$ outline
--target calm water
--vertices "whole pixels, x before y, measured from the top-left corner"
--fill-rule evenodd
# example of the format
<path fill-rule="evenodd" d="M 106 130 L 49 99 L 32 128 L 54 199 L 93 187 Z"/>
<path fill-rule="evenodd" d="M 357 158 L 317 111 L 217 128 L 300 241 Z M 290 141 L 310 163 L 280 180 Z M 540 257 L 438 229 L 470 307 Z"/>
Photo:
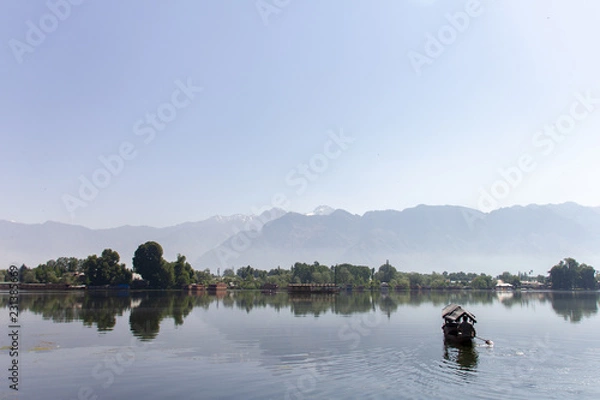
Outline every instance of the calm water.
<path fill-rule="evenodd" d="M 227 294 L 223 297 L 151 293 L 96 295 L 80 293 L 48 294 L 20 294 L 20 379 L 18 397 L 11 396 L 7 381 L 8 371 L 2 376 L 1 398 L 38 399 L 135 399 L 139 398 L 216 399 L 400 399 L 468 397 L 490 399 L 600 399 L 600 320 L 598 313 L 599 293 L 432 293 L 348 294 L 301 297 L 244 292 Z M 477 335 L 494 341 L 494 347 L 457 348 L 445 346 L 441 333 L 441 307 L 452 302 L 461 304 L 478 316 Z M 4 346 L 0 358 L 1 370 L 6 371 L 10 365 L 8 336 L 4 333 L 0 346 Z M 0 294 L 2 328 L 8 333 L 8 295 Z"/>

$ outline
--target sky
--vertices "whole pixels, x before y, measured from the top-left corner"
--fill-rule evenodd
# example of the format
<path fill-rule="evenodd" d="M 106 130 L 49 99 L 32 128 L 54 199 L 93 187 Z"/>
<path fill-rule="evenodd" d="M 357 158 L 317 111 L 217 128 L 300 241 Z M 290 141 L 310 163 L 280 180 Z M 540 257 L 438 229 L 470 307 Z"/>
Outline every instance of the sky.
<path fill-rule="evenodd" d="M 485 211 L 515 205 L 573 202 L 599 207 L 600 55 L 597 51 L 599 3 L 582 1 L 535 1 L 349 0 L 127 1 L 69 0 L 29 1 L 7 0 L 0 5 L 0 219 L 28 223 L 51 221 L 101 228 L 129 225 L 168 226 L 218 215 L 255 214 L 272 206 L 305 213 L 323 204 L 358 214 L 377 209 L 404 209 L 421 204 L 466 206 Z"/>

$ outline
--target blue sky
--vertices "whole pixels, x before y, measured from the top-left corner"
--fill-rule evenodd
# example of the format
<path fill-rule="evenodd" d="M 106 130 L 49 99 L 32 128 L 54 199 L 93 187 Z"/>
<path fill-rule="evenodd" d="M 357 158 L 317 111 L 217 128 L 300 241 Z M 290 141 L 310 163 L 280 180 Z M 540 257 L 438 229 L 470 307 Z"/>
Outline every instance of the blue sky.
<path fill-rule="evenodd" d="M 402 209 L 424 203 L 464 205 L 484 211 L 517 204 L 574 202 L 600 206 L 598 181 L 600 136 L 600 60 L 597 50 L 599 4 L 581 1 L 538 1 L 524 2 L 415 0 L 399 1 L 326 1 L 270 0 L 141 2 L 55 0 L 26 2 L 10 0 L 0 4 L 0 96 L 1 174 L 0 219 L 36 224 L 50 220 L 97 228 L 125 225 L 167 226 L 217 215 L 244 214 L 276 205 L 273 196 L 283 199 L 288 210 L 307 212 L 323 203 L 359 214 L 372 209 Z M 545 127 L 559 124 L 562 132 L 544 133 Z M 80 195 L 83 180 L 96 187 Z M 113 159 L 111 173 L 99 158 Z M 127 159 L 110 158 L 124 148 Z"/>

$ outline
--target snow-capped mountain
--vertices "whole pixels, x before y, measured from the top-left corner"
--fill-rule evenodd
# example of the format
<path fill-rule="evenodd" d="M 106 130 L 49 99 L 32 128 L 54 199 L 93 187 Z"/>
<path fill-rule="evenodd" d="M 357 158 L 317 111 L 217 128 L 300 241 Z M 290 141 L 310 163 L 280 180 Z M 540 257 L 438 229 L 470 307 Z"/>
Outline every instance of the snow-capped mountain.
<path fill-rule="evenodd" d="M 322 215 L 329 215 L 335 211 L 335 209 L 326 205 L 321 205 L 317 207 L 311 212 L 306 214 L 307 216 Z"/>

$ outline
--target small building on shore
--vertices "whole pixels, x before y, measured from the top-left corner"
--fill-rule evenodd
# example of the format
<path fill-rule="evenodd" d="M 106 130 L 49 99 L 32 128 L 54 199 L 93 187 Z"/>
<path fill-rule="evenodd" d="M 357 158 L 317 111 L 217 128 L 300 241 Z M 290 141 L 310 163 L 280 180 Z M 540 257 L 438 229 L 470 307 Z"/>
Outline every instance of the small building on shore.
<path fill-rule="evenodd" d="M 541 290 L 546 289 L 548 288 L 546 284 L 540 282 L 534 281 L 522 281 L 521 284 L 521 288 L 524 289 L 528 289 Z"/>
<path fill-rule="evenodd" d="M 495 286 L 495 290 L 500 291 L 510 291 L 514 290 L 514 286 L 512 284 L 506 283 L 501 280 L 498 280 L 497 284 Z"/>

